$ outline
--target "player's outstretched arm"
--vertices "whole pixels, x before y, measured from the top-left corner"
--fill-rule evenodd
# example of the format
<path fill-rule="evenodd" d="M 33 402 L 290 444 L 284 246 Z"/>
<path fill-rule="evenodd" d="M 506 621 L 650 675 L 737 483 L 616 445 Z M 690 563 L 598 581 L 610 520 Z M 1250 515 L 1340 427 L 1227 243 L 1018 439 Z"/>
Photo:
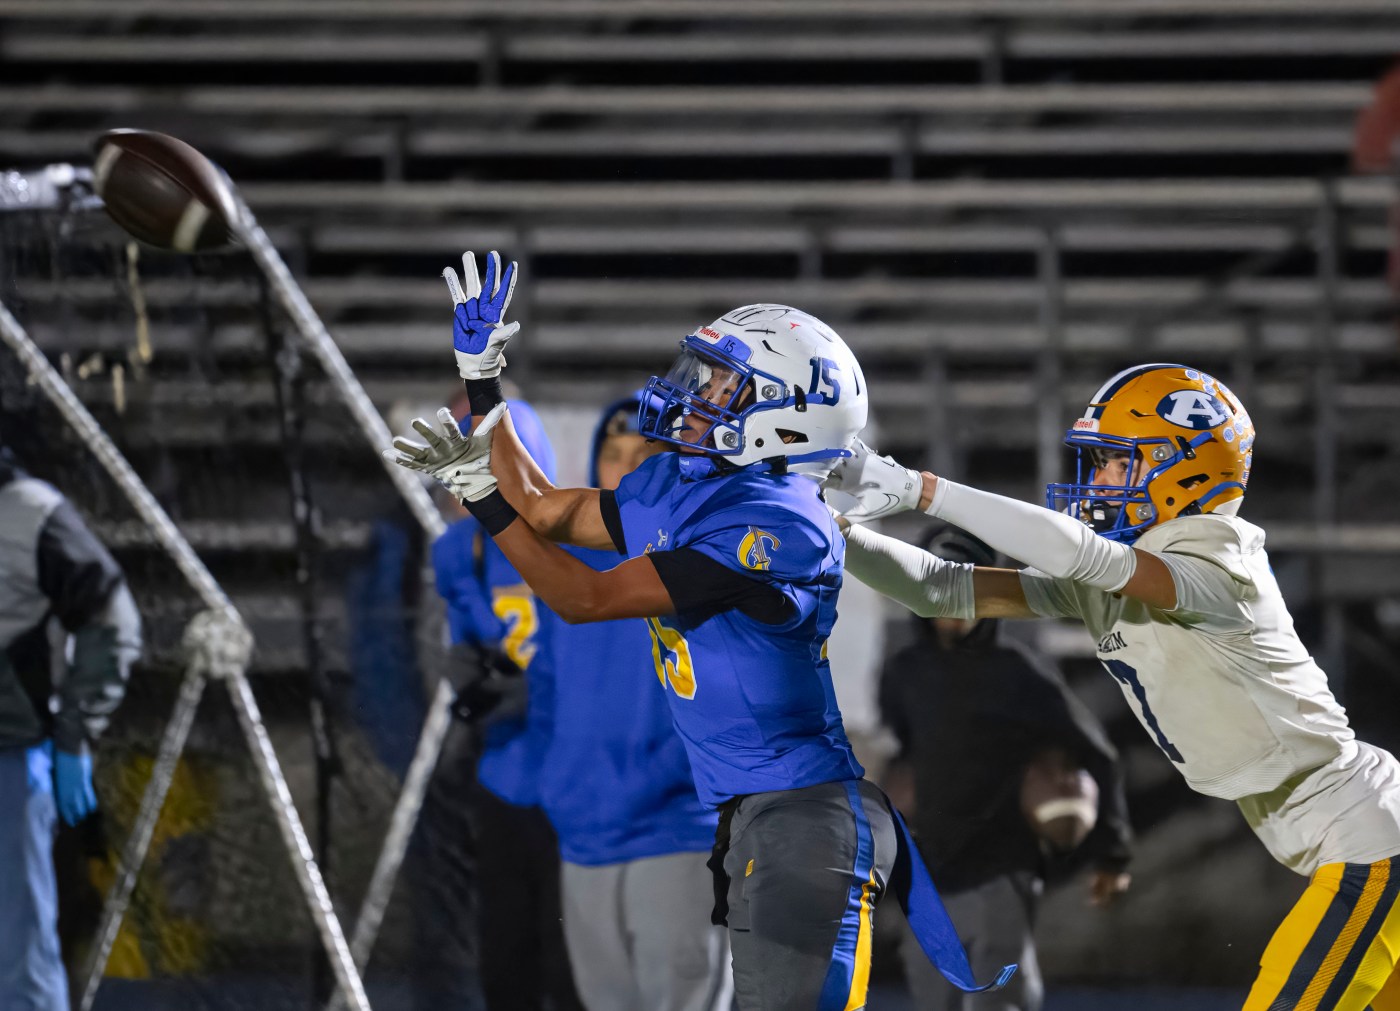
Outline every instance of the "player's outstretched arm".
<path fill-rule="evenodd" d="M 491 469 L 506 500 L 534 530 L 549 540 L 593 548 L 610 549 L 615 546 L 603 520 L 600 502 L 600 492 L 596 489 L 565 489 L 554 487 L 527 451 L 507 416 L 504 423 L 496 426 L 491 448 Z"/>
<path fill-rule="evenodd" d="M 917 547 L 858 525 L 849 524 L 843 518 L 841 525 L 848 541 L 844 569 L 862 582 L 902 604 L 921 617 L 976 618 L 1032 618 L 1040 616 L 1028 605 L 1017 570 L 981 567 L 947 561 Z"/>
<path fill-rule="evenodd" d="M 503 268 L 499 252 L 491 251 L 486 258 L 484 281 L 472 251 L 463 254 L 463 275 L 460 280 L 451 266 L 442 271 L 454 304 L 454 356 L 470 397 L 474 426 L 480 426 L 493 409 L 504 402 L 499 375 L 507 364 L 504 353 L 507 343 L 519 331 L 519 323 L 505 322 L 519 267 L 513 260 Z M 543 474 L 520 441 L 508 417 L 497 426 L 492 455 L 501 490 L 507 500 L 531 526 L 549 539 L 595 548 L 613 547 L 598 505 L 598 491 L 591 489 L 557 489 Z"/>
<path fill-rule="evenodd" d="M 644 556 L 625 561 L 611 570 L 597 571 L 540 536 L 530 525 L 516 519 L 494 534 L 496 543 L 525 581 L 554 612 L 571 624 L 630 618 L 667 616 L 676 612 L 672 599 L 650 559 Z"/>
<path fill-rule="evenodd" d="M 999 551 L 1053 577 L 1073 580 L 1103 590 L 1136 598 L 1153 607 L 1172 611 L 1177 605 L 1177 589 L 1170 570 L 1157 555 L 1101 537 L 1082 522 L 1046 508 L 964 486 L 923 471 L 918 509 L 967 530 Z"/>
<path fill-rule="evenodd" d="M 463 435 L 449 410 L 439 411 L 440 432 L 420 418 L 412 422 L 423 443 L 399 437 L 385 455 L 398 465 L 433 476 L 459 498 L 497 544 L 528 585 L 559 615 L 571 623 L 638 617 L 656 617 L 675 613 L 675 606 L 653 563 L 646 557 L 630 560 L 607 572 L 598 572 L 543 538 L 521 516 L 502 493 L 492 467 L 493 446 L 520 442 L 512 433 L 508 441 L 497 437 L 498 430 L 509 421 L 507 404 L 501 403 L 488 412 L 470 435 Z M 593 492 L 591 510 L 599 512 L 597 492 Z M 604 529 L 600 546 L 613 546 Z M 569 520 L 562 519 L 559 526 L 575 531 Z M 549 509 L 550 496 L 543 496 Z"/>
<path fill-rule="evenodd" d="M 1156 555 L 1097 536 L 1086 524 L 1044 508 L 960 485 L 906 468 L 887 456 L 878 456 L 857 440 L 852 455 L 835 468 L 825 487 L 856 497 L 856 505 L 844 515 L 855 523 L 915 508 L 959 526 L 1005 554 L 1050 576 L 1075 580 L 1097 588 L 1134 597 L 1152 606 L 1170 610 L 1177 606 L 1177 591 L 1171 572 Z M 930 568 L 933 556 L 921 559 L 883 544 L 871 554 L 859 542 L 863 536 L 878 537 L 868 531 L 858 537 L 846 565 L 857 577 L 899 600 L 904 598 L 883 588 L 880 583 L 919 595 L 904 584 L 905 579 L 932 580 L 934 571 L 946 574 L 946 570 Z M 1018 574 L 1006 570 L 979 570 L 974 600 L 980 616 L 1031 617 Z M 870 565 L 873 582 L 860 573 Z"/>

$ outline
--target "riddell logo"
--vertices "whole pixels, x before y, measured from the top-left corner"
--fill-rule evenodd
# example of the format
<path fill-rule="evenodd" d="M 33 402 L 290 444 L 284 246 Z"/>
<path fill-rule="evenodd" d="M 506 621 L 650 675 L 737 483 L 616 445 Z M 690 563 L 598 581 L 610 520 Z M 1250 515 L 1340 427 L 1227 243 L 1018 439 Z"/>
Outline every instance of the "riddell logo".
<path fill-rule="evenodd" d="M 1072 431 L 1086 431 L 1095 432 L 1099 431 L 1099 423 L 1097 419 L 1089 419 L 1081 418 L 1074 422 Z"/>
<path fill-rule="evenodd" d="M 723 337 L 721 334 L 708 327 L 702 327 L 696 332 L 701 336 L 709 338 L 713 340 L 719 340 Z"/>

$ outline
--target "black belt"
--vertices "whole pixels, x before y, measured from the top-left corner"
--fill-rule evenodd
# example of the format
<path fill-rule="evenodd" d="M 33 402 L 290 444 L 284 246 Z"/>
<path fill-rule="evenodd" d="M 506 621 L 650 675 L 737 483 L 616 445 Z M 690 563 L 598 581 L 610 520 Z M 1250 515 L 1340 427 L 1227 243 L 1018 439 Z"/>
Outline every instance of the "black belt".
<path fill-rule="evenodd" d="M 729 877 L 724 868 L 724 862 L 730 848 L 731 828 L 732 818 L 740 803 L 748 795 L 740 795 L 729 799 L 719 806 L 720 817 L 717 825 L 714 844 L 707 865 L 711 872 L 714 892 L 714 904 L 711 915 L 712 925 L 727 926 Z"/>

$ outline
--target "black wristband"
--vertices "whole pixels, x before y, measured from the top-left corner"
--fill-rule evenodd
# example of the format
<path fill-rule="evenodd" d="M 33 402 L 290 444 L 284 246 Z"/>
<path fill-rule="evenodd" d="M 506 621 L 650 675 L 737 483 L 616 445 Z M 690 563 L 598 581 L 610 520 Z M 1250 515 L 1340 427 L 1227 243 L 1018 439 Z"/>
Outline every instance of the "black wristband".
<path fill-rule="evenodd" d="M 480 499 L 473 501 L 463 500 L 463 504 L 490 536 L 495 537 L 507 528 L 518 517 L 518 513 L 510 505 L 498 489 L 494 489 L 491 493 Z"/>
<path fill-rule="evenodd" d="M 504 400 L 500 378 L 497 376 L 483 379 L 465 380 L 465 387 L 468 395 L 472 416 L 484 416 Z"/>

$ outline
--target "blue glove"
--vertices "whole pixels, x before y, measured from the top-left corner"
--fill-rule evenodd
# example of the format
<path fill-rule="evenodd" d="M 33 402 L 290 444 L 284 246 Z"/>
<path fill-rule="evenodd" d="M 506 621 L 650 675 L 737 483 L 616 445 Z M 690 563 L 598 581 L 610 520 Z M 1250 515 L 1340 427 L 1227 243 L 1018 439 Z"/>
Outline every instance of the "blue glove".
<path fill-rule="evenodd" d="M 92 757 L 85 747 L 81 752 L 76 754 L 55 748 L 53 773 L 55 798 L 58 811 L 64 822 L 71 826 L 79 824 L 98 808 L 92 781 Z"/>
<path fill-rule="evenodd" d="M 454 301 L 454 351 L 462 379 L 487 379 L 497 377 L 506 363 L 503 354 L 505 345 L 519 329 L 519 323 L 503 323 L 515 285 L 516 262 L 512 262 L 502 271 L 499 253 L 492 251 L 487 258 L 484 286 L 479 276 L 474 254 L 468 250 L 463 256 L 463 280 L 459 280 L 452 267 L 444 268 L 443 275 Z"/>

